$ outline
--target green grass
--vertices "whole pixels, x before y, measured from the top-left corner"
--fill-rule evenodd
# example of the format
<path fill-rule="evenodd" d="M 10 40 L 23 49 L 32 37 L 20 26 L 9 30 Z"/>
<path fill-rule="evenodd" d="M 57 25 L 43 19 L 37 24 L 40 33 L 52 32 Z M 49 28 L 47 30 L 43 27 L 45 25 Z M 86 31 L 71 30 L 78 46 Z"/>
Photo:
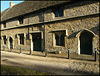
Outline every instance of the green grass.
<path fill-rule="evenodd" d="M 1 75 L 53 75 L 48 73 L 38 71 L 30 70 L 31 69 L 22 68 L 14 66 L 1 65 Z"/>

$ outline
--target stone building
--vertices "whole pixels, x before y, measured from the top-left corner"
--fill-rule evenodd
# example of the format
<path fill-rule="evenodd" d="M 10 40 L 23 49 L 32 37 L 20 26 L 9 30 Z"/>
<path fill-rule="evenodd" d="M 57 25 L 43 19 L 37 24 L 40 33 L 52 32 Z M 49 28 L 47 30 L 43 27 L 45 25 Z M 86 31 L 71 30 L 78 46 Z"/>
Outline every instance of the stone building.
<path fill-rule="evenodd" d="M 59 52 L 59 51 L 63 52 L 67 52 L 69 47 L 71 53 L 80 54 L 85 54 L 92 55 L 94 52 L 94 48 L 100 49 L 99 48 L 99 1 L 97 0 L 68 0 L 64 1 L 25 1 L 16 5 L 15 4 L 11 2 L 10 4 L 10 8 L 6 9 L 5 11 L 1 12 L 1 34 L 0 38 L 1 42 L 1 49 L 5 48 L 6 49 L 20 50 L 20 46 L 23 50 L 27 50 L 26 51 L 31 49 L 31 51 L 38 51 L 43 52 L 46 48 L 48 52 Z"/>

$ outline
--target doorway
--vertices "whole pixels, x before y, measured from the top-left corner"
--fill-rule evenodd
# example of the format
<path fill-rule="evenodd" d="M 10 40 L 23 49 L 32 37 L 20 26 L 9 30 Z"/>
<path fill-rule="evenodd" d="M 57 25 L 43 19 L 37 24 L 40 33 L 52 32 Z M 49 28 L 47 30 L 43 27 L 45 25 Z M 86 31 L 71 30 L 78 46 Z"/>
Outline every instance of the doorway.
<path fill-rule="evenodd" d="M 10 36 L 9 40 L 10 44 L 10 49 L 13 49 L 13 40 Z"/>
<path fill-rule="evenodd" d="M 92 50 L 93 52 L 92 47 L 93 47 L 92 44 L 93 34 L 85 30 L 81 33 L 80 38 L 80 54 L 83 54 L 92 55 Z"/>
<path fill-rule="evenodd" d="M 33 48 L 34 51 L 41 51 L 41 33 L 36 33 L 32 34 L 32 36 Z"/>

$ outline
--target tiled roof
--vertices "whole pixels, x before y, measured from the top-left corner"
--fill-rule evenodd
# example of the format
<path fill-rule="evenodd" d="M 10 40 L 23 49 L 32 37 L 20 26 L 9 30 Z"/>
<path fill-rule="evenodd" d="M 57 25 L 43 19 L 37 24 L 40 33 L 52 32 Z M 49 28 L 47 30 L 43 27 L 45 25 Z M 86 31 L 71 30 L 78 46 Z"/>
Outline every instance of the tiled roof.
<path fill-rule="evenodd" d="M 12 7 L 8 9 L 1 13 L 1 21 L 4 21 L 12 18 L 15 17 L 26 14 L 32 12 L 45 8 L 59 4 L 67 2 L 70 2 L 72 0 L 68 0 L 64 1 L 25 1 L 16 5 L 15 5 Z"/>

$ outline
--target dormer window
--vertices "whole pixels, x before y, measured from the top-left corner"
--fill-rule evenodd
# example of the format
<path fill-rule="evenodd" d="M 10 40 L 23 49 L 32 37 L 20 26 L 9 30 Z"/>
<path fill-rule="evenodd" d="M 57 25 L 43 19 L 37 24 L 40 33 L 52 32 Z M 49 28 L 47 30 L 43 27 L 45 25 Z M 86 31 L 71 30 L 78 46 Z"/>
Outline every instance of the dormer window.
<path fill-rule="evenodd" d="M 17 20 L 19 20 L 19 24 L 23 24 L 23 17 L 21 17 Z"/>
<path fill-rule="evenodd" d="M 3 28 L 6 28 L 6 23 L 3 23 Z"/>
<path fill-rule="evenodd" d="M 54 10 L 55 17 L 62 17 L 63 15 L 63 8 L 59 8 Z"/>

